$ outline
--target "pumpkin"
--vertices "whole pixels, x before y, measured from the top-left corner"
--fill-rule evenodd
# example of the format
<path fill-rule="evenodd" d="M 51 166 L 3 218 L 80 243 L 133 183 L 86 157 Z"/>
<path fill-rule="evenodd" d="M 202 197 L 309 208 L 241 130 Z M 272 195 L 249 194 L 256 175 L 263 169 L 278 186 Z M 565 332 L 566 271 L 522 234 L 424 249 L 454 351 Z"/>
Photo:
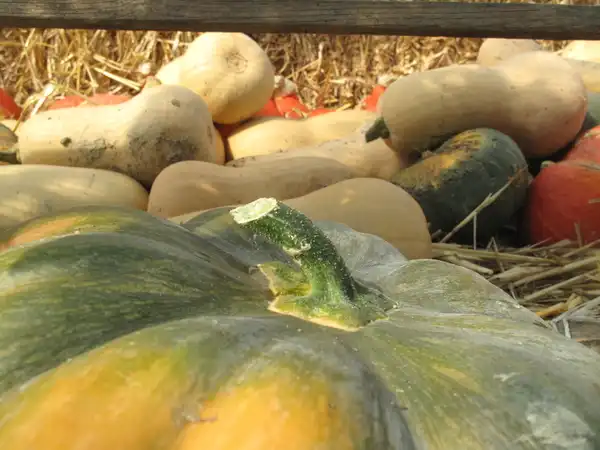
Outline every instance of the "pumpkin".
<path fill-rule="evenodd" d="M 16 103 L 11 95 L 8 94 L 4 88 L 0 88 L 0 119 L 17 119 L 21 116 L 22 110 Z"/>
<path fill-rule="evenodd" d="M 300 213 L 272 199 L 261 199 L 248 205 L 196 218 L 191 231 L 133 210 L 87 208 L 34 220 L 5 235 L 5 249 L 0 255 L 0 342 L 3 354 L 0 364 L 0 448 L 15 450 L 107 450 L 111 449 L 226 450 L 274 449 L 517 450 L 592 448 L 600 447 L 599 354 L 559 334 L 494 285 L 469 270 L 436 260 L 409 261 L 385 242 L 334 223 L 313 223 Z"/>
<path fill-rule="evenodd" d="M 19 141 L 12 151 L 0 153 L 0 159 L 29 164 L 41 164 L 113 170 L 126 174 L 148 187 L 161 170 L 174 162 L 193 159 L 216 163 L 224 163 L 224 149 L 215 129 L 206 105 L 201 97 L 185 87 L 168 85 L 161 85 L 144 91 L 125 103 L 99 106 L 92 108 L 69 108 L 40 112 L 21 124 L 19 131 Z"/>
<path fill-rule="evenodd" d="M 411 194 L 421 206 L 429 223 L 431 233 L 450 233 L 489 197 L 497 195 L 494 201 L 478 212 L 476 218 L 454 234 L 454 240 L 463 243 L 471 243 L 480 241 L 485 242 L 507 224 L 524 203 L 529 180 L 526 161 L 520 149 L 512 139 L 496 130 L 488 129 L 476 129 L 461 133 L 446 142 L 429 156 L 398 172 L 391 180 Z"/>
<path fill-rule="evenodd" d="M 300 197 L 284 200 L 283 203 L 301 212 L 312 220 L 326 220 L 341 223 L 357 231 L 378 236 L 394 246 L 409 259 L 432 258 L 432 244 L 424 214 L 417 202 L 404 190 L 387 181 L 373 178 L 353 178 L 322 188 Z M 204 212 L 194 212 L 170 218 L 175 223 L 185 223 Z"/>
<path fill-rule="evenodd" d="M 292 120 L 279 117 L 268 117 L 252 119 L 239 127 L 228 137 L 229 160 L 233 160 L 248 157 L 266 155 L 286 151 L 294 151 L 298 148 L 313 146 L 332 140 L 343 138 L 357 130 L 368 121 L 375 118 L 375 114 L 369 111 L 357 110 L 346 110 L 333 112 L 319 116 Z"/>
<path fill-rule="evenodd" d="M 107 93 L 98 93 L 89 97 L 85 97 L 77 95 L 70 95 L 56 100 L 51 103 L 47 110 L 51 110 L 75 107 L 91 107 L 103 105 L 111 105 L 123 103 L 131 99 L 131 95 L 119 95 Z"/>
<path fill-rule="evenodd" d="M 326 142 L 320 145 L 232 161 L 223 167 L 198 161 L 188 161 L 174 164 L 161 172 L 156 179 L 150 192 L 148 211 L 161 217 L 171 217 L 196 211 L 249 202 L 263 196 L 271 196 L 283 200 L 302 196 L 314 191 L 351 178 L 380 178 L 388 181 L 406 163 L 382 141 L 365 143 L 364 128 L 341 139 Z"/>
<path fill-rule="evenodd" d="M 259 111 L 271 97 L 275 83 L 273 66 L 264 50 L 250 37 L 242 33 L 207 32 L 202 34 L 189 45 L 184 55 L 163 66 L 156 74 L 157 79 L 166 84 L 179 84 L 192 90 L 204 99 L 215 122 L 225 124 L 233 124 L 249 118 Z"/>
<path fill-rule="evenodd" d="M 583 160 L 575 159 L 550 164 L 542 170 L 531 183 L 524 220 L 524 226 L 530 243 L 538 243 L 543 242 L 549 244 L 567 239 L 585 244 L 600 239 L 600 163 Z"/>
<path fill-rule="evenodd" d="M 549 52 L 529 52 L 516 55 L 493 67 L 486 67 L 474 64 L 459 65 L 410 74 L 393 82 L 381 96 L 378 107 L 380 116 L 378 120 L 367 134 L 368 141 L 383 137 L 394 150 L 401 154 L 431 150 L 453 135 L 470 129 L 481 128 L 493 128 L 509 136 L 516 142 L 527 157 L 546 157 L 572 141 L 581 128 L 586 112 L 587 96 L 585 87 L 579 74 L 562 58 Z"/>

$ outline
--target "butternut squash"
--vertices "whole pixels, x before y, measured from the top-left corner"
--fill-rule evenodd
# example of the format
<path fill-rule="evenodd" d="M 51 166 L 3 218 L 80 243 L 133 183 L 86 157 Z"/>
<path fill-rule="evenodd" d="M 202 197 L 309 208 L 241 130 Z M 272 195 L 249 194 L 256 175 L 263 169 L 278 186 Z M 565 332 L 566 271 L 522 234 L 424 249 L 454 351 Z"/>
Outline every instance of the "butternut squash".
<path fill-rule="evenodd" d="M 561 55 L 562 57 L 574 60 L 587 61 L 598 63 L 600 63 L 600 41 L 576 40 L 571 42 L 557 53 Z"/>
<path fill-rule="evenodd" d="M 333 160 L 349 168 L 355 177 L 365 177 L 389 180 L 400 170 L 408 166 L 410 162 L 402 159 L 381 140 L 365 143 L 365 133 L 371 121 L 353 133 L 345 137 L 324 142 L 315 146 L 308 146 L 284 152 L 249 157 L 233 160 L 227 163 L 227 166 L 242 168 L 256 166 L 260 167 L 262 163 L 277 161 L 282 165 L 294 165 L 298 159 L 303 160 L 309 158 L 314 161 L 323 160 Z"/>
<path fill-rule="evenodd" d="M 41 112 L 25 121 L 19 128 L 19 141 L 15 149 L 16 154 L 0 153 L 0 159 L 14 159 L 24 164 L 43 164 L 104 169 L 120 172 L 132 177 L 149 188 L 158 173 L 172 163 L 184 160 L 198 160 L 215 163 L 224 161 L 223 149 L 220 145 L 210 114 L 203 99 L 185 87 L 162 85 L 144 91 L 127 102 L 121 104 L 100 106 L 93 108 L 70 108 Z"/>
<path fill-rule="evenodd" d="M 178 84 L 193 90 L 204 99 L 215 122 L 222 124 L 233 124 L 249 118 L 266 104 L 273 92 L 275 86 L 274 69 L 266 53 L 253 39 L 242 33 L 207 32 L 202 34 L 190 44 L 184 55 L 163 66 L 155 75 L 163 84 Z"/>
<path fill-rule="evenodd" d="M 587 103 L 587 92 L 580 75 L 562 58 L 549 52 L 528 52 L 514 56 L 493 67 L 469 64 L 444 68 L 409 75 L 393 82 L 381 96 L 378 106 L 380 117 L 367 133 L 367 141 L 382 137 L 401 155 L 435 149 L 444 140 L 460 132 L 477 128 L 493 128 L 509 136 L 517 143 L 527 157 L 542 157 L 550 155 L 571 141 L 580 130 L 586 113 Z"/>
<path fill-rule="evenodd" d="M 424 214 L 418 203 L 403 189 L 387 181 L 370 178 L 357 178 L 339 182 L 300 197 L 285 200 L 284 203 L 308 216 L 313 221 L 332 221 L 344 224 L 357 231 L 378 236 L 394 246 L 409 259 L 432 258 L 432 242 Z M 183 224 L 202 212 L 197 212 L 171 218 L 175 223 Z"/>
<path fill-rule="evenodd" d="M 535 41 L 530 39 L 515 39 L 493 38 L 489 38 L 484 40 L 479 49 L 476 60 L 477 64 L 485 66 L 493 66 L 513 56 L 523 53 L 534 51 L 544 51 L 543 47 Z"/>
<path fill-rule="evenodd" d="M 598 50 L 600 45 L 594 41 L 574 41 L 563 49 L 553 53 L 564 58 L 571 66 L 576 71 L 580 74 L 587 89 L 593 92 L 600 92 L 600 61 L 598 60 Z M 530 48 L 539 47 L 539 50 L 543 50 L 535 41 L 522 39 L 511 39 L 491 38 L 485 40 L 480 48 L 477 59 L 477 63 L 489 67 L 493 66 L 515 55 L 526 52 Z"/>
<path fill-rule="evenodd" d="M 255 156 L 264 155 L 317 145 L 327 141 L 342 138 L 356 131 L 366 122 L 375 118 L 376 114 L 372 112 L 363 110 L 346 110 L 300 119 L 288 119 L 276 117 L 266 117 L 253 119 L 236 129 L 228 138 L 228 159 L 232 160 Z"/>
<path fill-rule="evenodd" d="M 332 159 L 316 158 L 296 158 L 293 164 L 283 164 L 279 161 L 269 161 L 242 168 L 228 167 L 197 161 L 184 161 L 169 166 L 158 175 L 150 191 L 148 212 L 160 217 L 170 217 L 200 210 L 204 210 L 226 205 L 247 203 L 262 197 L 274 197 L 281 200 L 301 196 L 323 187 L 354 177 L 354 171 L 349 167 Z"/>
<path fill-rule="evenodd" d="M 148 193 L 140 184 L 128 176 L 107 170 L 31 164 L 29 165 L 10 165 L 0 166 L 0 228 L 9 227 L 43 214 L 89 205 L 103 205 L 120 206 L 143 210 L 147 208 Z"/>

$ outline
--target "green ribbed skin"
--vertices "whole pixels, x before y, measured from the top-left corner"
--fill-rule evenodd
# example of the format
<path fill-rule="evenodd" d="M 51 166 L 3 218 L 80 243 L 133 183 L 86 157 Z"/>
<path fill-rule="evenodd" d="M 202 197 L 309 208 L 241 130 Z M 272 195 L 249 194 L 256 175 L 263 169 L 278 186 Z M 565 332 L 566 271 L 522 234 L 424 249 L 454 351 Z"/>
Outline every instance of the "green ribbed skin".
<path fill-rule="evenodd" d="M 297 212 L 279 206 L 265 216 L 244 224 L 237 224 L 229 208 L 219 208 L 178 226 L 142 212 L 108 208 L 88 208 L 35 220 L 2 236 L 5 247 L 0 257 L 0 448 L 15 450 L 190 450 L 250 450 L 287 442 L 292 450 L 592 450 L 600 447 L 600 355 L 550 330 L 544 323 L 497 288 L 469 270 L 438 261 L 418 259 L 404 264 L 399 253 L 382 241 L 330 223 L 313 224 Z M 367 256 L 349 261 L 358 250 L 357 242 L 366 243 L 379 260 Z M 310 322 L 314 317 L 349 326 L 351 330 Z M 292 306 L 296 295 L 300 309 L 277 311 L 278 302 Z M 252 392 L 263 392 L 259 403 L 252 403 Z M 266 417 L 270 426 L 249 427 Z M 227 424 L 226 432 L 213 435 L 221 424 Z M 339 314 L 357 309 L 360 315 Z M 237 417 L 234 412 L 253 407 Z"/>

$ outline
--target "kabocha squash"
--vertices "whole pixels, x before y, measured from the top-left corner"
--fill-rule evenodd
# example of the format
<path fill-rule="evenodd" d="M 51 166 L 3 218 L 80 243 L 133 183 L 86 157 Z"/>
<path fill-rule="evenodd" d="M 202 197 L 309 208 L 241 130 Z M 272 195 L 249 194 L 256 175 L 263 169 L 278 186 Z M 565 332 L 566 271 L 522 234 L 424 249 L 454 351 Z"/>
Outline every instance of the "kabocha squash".
<path fill-rule="evenodd" d="M 437 69 L 409 75 L 393 82 L 381 96 L 378 107 L 381 116 L 367 135 L 369 141 L 380 137 L 386 139 L 391 147 L 401 154 L 431 150 L 456 133 L 480 127 L 496 129 L 508 135 L 516 142 L 527 157 L 542 157 L 552 154 L 572 140 L 580 130 L 585 116 L 587 99 L 585 87 L 580 77 L 563 58 L 548 52 L 530 52 L 516 55 L 491 68 L 470 64 Z"/>
<path fill-rule="evenodd" d="M 416 201 L 402 189 L 386 181 L 372 178 L 357 178 L 340 182 L 297 198 L 285 200 L 281 202 L 301 212 L 312 220 L 338 222 L 360 232 L 378 236 L 394 246 L 409 259 L 432 258 L 432 245 L 431 238 L 423 212 Z M 206 212 L 197 212 L 171 218 L 176 223 L 183 224 Z"/>
<path fill-rule="evenodd" d="M 458 225 L 472 213 L 477 210 L 476 218 L 453 234 L 453 240 L 464 243 L 485 242 L 507 224 L 525 201 L 529 178 L 526 161 L 517 144 L 509 137 L 495 130 L 487 129 L 476 129 L 461 133 L 446 142 L 429 156 L 399 172 L 391 181 L 406 190 L 417 200 L 424 212 L 432 233 L 440 232 L 447 233 L 453 232 Z M 489 197 L 494 199 L 483 209 L 477 209 Z"/>
<path fill-rule="evenodd" d="M 228 138 L 228 159 L 232 160 L 254 156 L 265 155 L 305 147 L 314 146 L 328 141 L 342 138 L 360 129 L 366 122 L 375 120 L 376 116 L 373 112 L 361 110 L 344 110 L 302 119 L 291 120 L 283 118 L 269 117 L 254 119 L 237 128 Z"/>
<path fill-rule="evenodd" d="M 184 55 L 163 66 L 156 75 L 157 79 L 166 84 L 178 84 L 193 90 L 204 99 L 215 122 L 225 124 L 233 124 L 249 118 L 263 107 L 271 97 L 275 86 L 274 69 L 267 55 L 257 43 L 247 35 L 240 33 L 207 32 L 202 34 L 190 44 Z"/>
<path fill-rule="evenodd" d="M 524 220 L 524 229 L 530 243 L 542 243 L 550 244 L 566 239 L 584 244 L 600 239 L 600 163 L 583 160 L 575 159 L 556 163 L 552 163 L 543 168 L 540 173 L 536 176 L 530 186 Z"/>
<path fill-rule="evenodd" d="M 30 164 L 28 165 L 8 165 L 0 167 L 0 229 L 6 228 L 41 215 L 59 212 L 73 208 L 88 205 L 123 206 L 143 210 L 147 209 L 148 194 L 142 185 L 128 176 L 111 171 L 94 169 Z"/>
<path fill-rule="evenodd" d="M 69 108 L 38 113 L 22 124 L 19 130 L 19 141 L 15 148 L 16 152 L 0 153 L 0 159 L 15 159 L 24 164 L 45 164 L 114 170 L 130 176 L 148 187 L 160 171 L 172 163 L 184 160 L 200 160 L 214 163 L 225 160 L 213 124 L 205 103 L 200 97 L 185 87 L 165 85 L 146 90 L 125 103 L 87 108 Z"/>
<path fill-rule="evenodd" d="M 510 296 L 469 270 L 436 260 L 406 261 L 391 245 L 334 223 L 313 223 L 296 211 L 268 198 L 247 206 L 195 218 L 194 232 L 133 210 L 87 208 L 29 222 L 4 237 L 8 247 L 0 255 L 0 345 L 3 351 L 0 368 L 0 448 L 15 450 L 193 449 L 197 450 L 312 449 L 417 450 L 568 450 L 600 447 L 599 354 L 551 330 L 535 314 L 518 305 Z"/>
<path fill-rule="evenodd" d="M 230 162 L 233 167 L 222 167 L 195 161 L 182 162 L 172 165 L 159 174 L 150 192 L 148 211 L 161 217 L 169 217 L 222 206 L 245 203 L 264 196 L 272 196 L 282 200 L 302 196 L 321 188 L 352 178 L 373 178 L 390 179 L 398 170 L 406 165 L 382 140 L 366 144 L 364 140 L 364 129 L 343 139 L 327 142 L 321 145 L 292 151 L 235 160 Z"/>

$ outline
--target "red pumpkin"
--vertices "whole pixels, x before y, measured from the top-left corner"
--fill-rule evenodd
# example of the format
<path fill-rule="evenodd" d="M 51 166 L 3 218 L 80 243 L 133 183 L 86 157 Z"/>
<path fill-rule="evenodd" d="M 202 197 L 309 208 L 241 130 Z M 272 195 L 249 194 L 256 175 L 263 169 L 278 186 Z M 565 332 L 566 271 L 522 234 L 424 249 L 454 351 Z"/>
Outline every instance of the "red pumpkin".
<path fill-rule="evenodd" d="M 275 97 L 274 101 L 278 110 L 283 117 L 293 119 L 297 119 L 304 118 L 309 112 L 309 108 L 302 103 L 299 98 L 296 94 L 289 94 Z"/>
<path fill-rule="evenodd" d="M 377 110 L 377 105 L 380 97 L 386 89 L 386 86 L 378 84 L 373 89 L 369 95 L 364 99 L 363 109 L 374 112 L 378 111 Z"/>
<path fill-rule="evenodd" d="M 312 117 L 330 113 L 336 111 L 336 109 L 332 108 L 318 108 L 311 110 L 307 115 L 308 117 Z"/>
<path fill-rule="evenodd" d="M 281 115 L 273 98 L 270 98 L 266 104 L 265 104 L 261 110 L 254 114 L 254 117 L 280 117 Z"/>
<path fill-rule="evenodd" d="M 22 111 L 20 107 L 16 103 L 14 100 L 4 89 L 0 88 L 0 119 L 18 119 L 20 116 Z"/>
<path fill-rule="evenodd" d="M 566 161 L 583 160 L 595 162 L 600 164 L 600 126 L 597 126 L 587 131 L 581 138 L 579 138 L 563 159 Z"/>
<path fill-rule="evenodd" d="M 579 235 L 584 244 L 600 238 L 600 164 L 589 161 L 579 160 L 570 160 L 552 164 L 542 169 L 530 186 L 528 203 L 525 216 L 529 240 L 532 244 L 540 242 L 552 243 L 567 239 L 576 241 Z"/>
<path fill-rule="evenodd" d="M 72 95 L 66 96 L 53 102 L 47 109 L 52 110 L 76 107 L 91 107 L 105 105 L 121 104 L 131 99 L 131 96 L 127 95 L 121 95 L 105 93 L 99 93 L 86 98 L 76 95 Z"/>

